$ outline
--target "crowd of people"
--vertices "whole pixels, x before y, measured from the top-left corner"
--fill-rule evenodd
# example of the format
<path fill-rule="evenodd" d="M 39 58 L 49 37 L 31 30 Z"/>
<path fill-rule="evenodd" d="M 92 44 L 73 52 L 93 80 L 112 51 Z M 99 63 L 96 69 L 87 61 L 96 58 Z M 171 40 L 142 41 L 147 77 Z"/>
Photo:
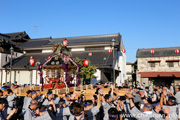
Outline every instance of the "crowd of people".
<path fill-rule="evenodd" d="M 81 94 L 76 100 L 77 92 L 71 92 L 67 94 L 64 94 L 64 97 L 59 97 L 51 92 L 53 91 L 49 89 L 46 95 L 42 95 L 40 91 L 30 90 L 27 91 L 27 96 L 23 97 L 17 96 L 13 93 L 12 89 L 7 87 L 0 91 L 0 119 L 4 120 L 8 119 L 17 120 L 15 119 L 24 120 L 85 120 L 146 120 L 179 120 L 179 111 L 180 97 L 179 86 L 159 86 L 153 85 L 147 86 L 139 84 L 139 83 L 128 86 L 118 87 L 119 90 L 126 88 L 126 94 L 123 96 L 118 96 L 118 93 L 114 89 L 113 84 L 108 84 L 100 83 L 93 87 L 97 90 L 94 95 L 90 95 L 91 100 L 87 100 L 85 95 Z M 110 88 L 109 92 L 108 94 L 104 94 L 102 88 Z"/>
<path fill-rule="evenodd" d="M 15 82 L 10 84 L 10 82 L 7 82 L 7 84 L 5 83 L 4 82 L 1 88 L 1 90 L 3 90 L 9 88 L 14 89 L 20 87 L 17 83 L 17 81 Z"/>

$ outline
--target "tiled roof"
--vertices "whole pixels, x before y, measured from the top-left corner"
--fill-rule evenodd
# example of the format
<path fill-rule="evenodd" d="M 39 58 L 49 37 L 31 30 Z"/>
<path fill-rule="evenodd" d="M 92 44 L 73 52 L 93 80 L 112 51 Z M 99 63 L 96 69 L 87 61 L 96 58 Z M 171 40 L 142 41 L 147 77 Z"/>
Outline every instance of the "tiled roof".
<path fill-rule="evenodd" d="M 106 66 L 111 66 L 113 61 L 112 54 L 113 53 L 109 53 L 108 50 L 103 50 L 101 51 L 92 51 L 92 56 L 88 56 L 88 53 L 90 53 L 86 51 L 78 52 L 72 52 L 72 58 L 76 58 L 77 57 L 81 59 L 88 59 L 90 60 L 92 65 L 101 66 L 101 65 Z M 37 59 L 40 63 L 44 63 L 47 58 L 53 54 L 41 53 L 42 54 L 38 53 L 34 53 L 32 54 L 27 54 L 20 57 L 14 60 L 13 61 L 12 67 L 15 68 L 24 68 L 29 66 L 29 67 L 31 66 L 29 62 L 31 56 L 33 56 L 35 60 L 36 63 L 37 61 Z M 9 63 L 2 67 L 9 68 Z"/>
<path fill-rule="evenodd" d="M 5 41 L 6 43 L 15 45 L 15 47 L 20 48 L 26 50 L 26 47 L 29 51 L 31 48 L 34 49 L 39 48 L 52 47 L 52 45 L 60 43 L 63 43 L 63 40 L 66 39 L 67 39 L 68 43 L 68 46 L 86 45 L 90 46 L 88 45 L 104 44 L 108 44 L 108 45 L 112 44 L 112 39 L 114 39 L 116 40 L 115 45 L 117 45 L 118 50 L 123 50 L 124 48 L 121 38 L 121 36 L 119 33 L 115 34 L 96 35 L 90 36 L 84 36 L 72 37 L 56 38 L 52 39 L 50 36 L 50 38 L 46 38 L 30 39 L 30 38 L 26 32 L 16 32 L 18 33 L 14 33 L 0 34 L 0 40 L 4 42 Z M 15 43 L 18 42 L 18 44 Z"/>
<path fill-rule="evenodd" d="M 42 38 L 40 39 L 31 39 L 26 42 L 23 43 L 16 46 L 16 47 L 23 48 L 31 48 L 40 47 L 44 47 L 42 46 L 50 42 L 48 41 L 52 38 Z"/>
<path fill-rule="evenodd" d="M 180 77 L 180 72 L 140 72 L 142 78 L 147 77 Z"/>
<path fill-rule="evenodd" d="M 17 42 L 23 41 L 23 42 L 27 40 L 27 39 L 31 39 L 30 38 L 27 33 L 26 35 L 26 33 L 27 32 L 19 32 L 15 33 L 8 33 L 4 34 L 0 33 L 0 39 L 1 41 L 0 42 L 4 42 L 10 44 L 16 45 L 16 41 Z"/>
<path fill-rule="evenodd" d="M 35 60 L 35 62 L 39 61 L 40 63 L 44 63 L 46 58 L 47 60 L 49 55 L 50 56 L 52 55 L 50 54 L 41 54 L 37 53 L 39 54 L 27 54 L 20 57 L 16 59 L 14 59 L 12 63 L 12 67 L 17 68 L 21 68 L 30 67 L 31 66 L 29 62 L 30 60 L 30 58 L 32 55 Z M 10 64 L 9 63 L 3 66 L 4 67 L 8 68 Z"/>
<path fill-rule="evenodd" d="M 102 43 L 111 43 L 112 39 L 114 38 L 116 41 L 117 42 L 119 43 L 120 39 L 120 34 L 110 34 L 106 35 L 101 35 L 87 36 L 73 37 L 57 38 L 52 39 L 51 42 L 50 41 L 47 45 L 57 44 L 57 42 L 62 43 L 64 39 L 67 39 L 68 41 L 68 45 L 81 45 L 89 43 L 93 44 Z"/>
<path fill-rule="evenodd" d="M 30 38 L 26 32 L 25 31 L 23 32 L 10 33 L 5 33 L 5 35 L 9 36 L 11 40 L 12 39 L 23 38 L 30 39 Z"/>
<path fill-rule="evenodd" d="M 92 56 L 90 56 L 87 54 L 91 53 L 87 51 L 77 52 L 72 52 L 72 56 L 73 58 L 77 57 L 81 59 L 89 59 L 92 63 L 92 65 L 98 65 L 96 66 L 105 65 L 112 65 L 113 60 L 112 55 L 113 52 L 109 53 L 108 50 L 103 50 L 101 51 L 92 51 L 91 54 L 92 52 Z"/>
<path fill-rule="evenodd" d="M 137 58 L 144 57 L 158 57 L 173 56 L 180 56 L 180 53 L 176 54 L 175 50 L 177 49 L 180 50 L 180 47 L 169 47 L 165 48 L 156 48 L 142 49 L 138 49 L 136 55 Z M 154 50 L 154 54 L 151 53 L 151 50 Z"/>

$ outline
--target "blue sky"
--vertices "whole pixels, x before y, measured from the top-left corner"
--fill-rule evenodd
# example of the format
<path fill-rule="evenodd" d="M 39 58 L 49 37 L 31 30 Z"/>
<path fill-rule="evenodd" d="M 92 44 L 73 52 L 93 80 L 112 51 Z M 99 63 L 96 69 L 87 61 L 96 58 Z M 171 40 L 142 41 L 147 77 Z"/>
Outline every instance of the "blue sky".
<path fill-rule="evenodd" d="M 0 9 L 1 13 L 0 26 L 0 33 L 7 33 L 25 31 L 28 33 L 31 38 L 40 38 L 52 36 L 53 38 L 62 37 L 93 35 L 119 33 L 122 35 L 124 45 L 126 49 L 127 57 L 127 62 L 134 62 L 136 59 L 136 52 L 138 48 L 170 47 L 180 46 L 180 0 L 0 0 Z M 33 26 L 39 26 L 37 29 Z"/>

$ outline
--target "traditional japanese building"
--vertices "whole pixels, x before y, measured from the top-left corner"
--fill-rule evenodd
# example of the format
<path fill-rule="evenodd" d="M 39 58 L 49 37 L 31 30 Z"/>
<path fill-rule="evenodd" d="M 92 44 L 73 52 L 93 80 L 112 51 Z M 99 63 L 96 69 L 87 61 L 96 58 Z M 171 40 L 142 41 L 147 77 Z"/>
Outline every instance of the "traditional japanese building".
<path fill-rule="evenodd" d="M 173 83 L 178 84 L 180 83 L 180 52 L 179 54 L 180 47 L 170 47 L 166 48 L 158 48 L 142 49 L 138 49 L 136 56 L 137 60 L 137 80 L 141 82 L 142 83 L 146 83 L 144 84 L 148 85 L 151 83 L 158 85 L 164 84 L 164 85 Z"/>
<path fill-rule="evenodd" d="M 62 43 L 64 39 L 67 39 L 68 43 L 67 47 L 70 49 L 73 58 L 88 59 L 90 60 L 92 65 L 97 66 L 98 68 L 95 74 L 96 78 L 94 78 L 91 81 L 92 84 L 99 82 L 100 80 L 105 82 L 113 80 L 113 68 L 115 68 L 115 72 L 116 84 L 121 85 L 126 78 L 126 56 L 124 47 L 120 33 L 115 34 L 101 35 L 88 36 L 72 37 L 56 38 L 48 37 L 50 38 L 45 38 L 31 39 L 26 32 L 20 32 L 18 33 L 0 34 L 0 56 L 1 60 L 0 65 L 0 82 L 5 83 L 10 81 L 10 62 L 11 58 L 10 53 L 10 48 L 13 47 L 14 49 L 14 53 L 12 56 L 13 60 L 12 61 L 11 82 L 17 81 L 20 84 L 40 84 L 39 73 L 37 66 L 40 64 L 44 63 L 47 58 L 52 54 L 53 50 L 53 46 L 57 44 Z M 35 65 L 31 66 L 29 60 L 32 55 L 35 60 Z M 113 51 L 115 54 L 115 64 L 113 67 Z M 114 47 L 112 42 L 113 38 L 115 40 Z M 88 54 L 91 53 L 91 55 Z"/>
<path fill-rule="evenodd" d="M 135 73 L 136 65 L 135 67 L 136 64 L 131 62 L 127 62 L 126 65 L 126 80 L 127 84 L 132 84 L 134 80 L 133 77 L 133 76 Z"/>

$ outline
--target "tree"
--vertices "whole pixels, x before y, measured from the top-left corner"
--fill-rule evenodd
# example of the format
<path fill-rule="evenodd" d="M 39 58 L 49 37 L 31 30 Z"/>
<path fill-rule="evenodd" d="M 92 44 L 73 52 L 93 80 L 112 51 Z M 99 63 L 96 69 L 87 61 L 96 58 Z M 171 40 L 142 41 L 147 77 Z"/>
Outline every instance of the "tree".
<path fill-rule="evenodd" d="M 76 56 L 75 62 L 81 64 L 82 68 L 81 69 L 81 78 L 85 79 L 84 80 L 83 84 L 85 81 L 86 80 L 88 80 L 88 83 L 90 83 L 90 81 L 92 78 L 96 78 L 97 77 L 93 74 L 96 72 L 97 67 L 96 66 L 92 66 L 90 60 L 88 60 L 89 62 L 88 61 L 88 66 L 86 66 L 88 67 L 84 66 L 84 60 L 86 59 L 80 59 L 77 57 Z"/>

